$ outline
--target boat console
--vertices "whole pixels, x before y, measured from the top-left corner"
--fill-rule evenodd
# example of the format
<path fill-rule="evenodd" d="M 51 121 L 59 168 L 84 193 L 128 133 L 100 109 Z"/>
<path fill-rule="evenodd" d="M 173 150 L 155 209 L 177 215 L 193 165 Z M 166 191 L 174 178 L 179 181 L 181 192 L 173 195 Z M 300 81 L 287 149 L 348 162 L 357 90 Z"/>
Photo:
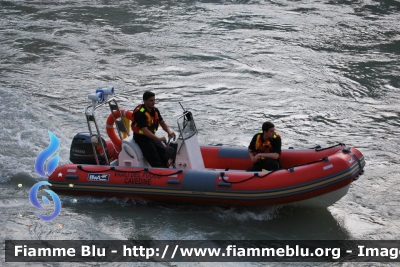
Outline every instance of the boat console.
<path fill-rule="evenodd" d="M 183 115 L 180 116 L 177 120 L 179 131 L 179 136 L 177 141 L 177 145 L 176 160 L 174 158 L 175 166 L 180 169 L 193 169 L 200 170 L 205 169 L 204 163 L 201 152 L 199 143 L 197 137 L 198 132 L 194 121 L 192 113 L 189 111 L 184 111 Z"/>

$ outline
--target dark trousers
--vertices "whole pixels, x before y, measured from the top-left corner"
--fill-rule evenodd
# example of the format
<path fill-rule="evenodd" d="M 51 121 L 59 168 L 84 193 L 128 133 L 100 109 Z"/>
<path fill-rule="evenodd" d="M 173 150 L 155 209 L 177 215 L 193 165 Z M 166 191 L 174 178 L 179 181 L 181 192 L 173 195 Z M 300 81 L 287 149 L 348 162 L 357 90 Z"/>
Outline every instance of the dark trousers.
<path fill-rule="evenodd" d="M 135 138 L 135 142 L 137 143 L 141 150 L 144 157 L 152 167 L 157 167 L 166 168 L 168 160 L 167 156 L 166 149 L 162 142 L 154 140 L 149 138 L 145 138 L 141 137 L 142 138 Z"/>
<path fill-rule="evenodd" d="M 264 169 L 270 171 L 276 170 L 280 168 L 279 160 L 277 160 L 270 158 L 266 158 L 253 164 L 253 166 L 246 170 L 249 171 L 256 172 L 260 172 Z"/>

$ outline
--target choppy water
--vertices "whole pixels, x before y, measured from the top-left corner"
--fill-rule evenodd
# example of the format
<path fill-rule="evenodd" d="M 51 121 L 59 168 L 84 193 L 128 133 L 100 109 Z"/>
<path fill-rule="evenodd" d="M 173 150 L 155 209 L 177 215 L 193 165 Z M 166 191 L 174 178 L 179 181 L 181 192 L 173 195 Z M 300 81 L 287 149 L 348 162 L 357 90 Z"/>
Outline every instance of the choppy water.
<path fill-rule="evenodd" d="M 0 139 L 1 239 L 294 239 L 400 239 L 399 187 L 400 65 L 400 2 L 395 0 L 377 1 L 261 1 L 56 1 L 0 1 Z M 182 113 L 178 101 L 193 112 L 199 132 L 199 143 L 247 146 L 252 136 L 265 120 L 272 120 L 283 139 L 283 147 L 309 147 L 317 145 L 326 146 L 341 142 L 357 147 L 363 152 L 367 162 L 365 173 L 351 188 L 345 198 L 326 210 L 298 209 L 281 207 L 249 209 L 169 205 L 102 198 L 61 196 L 63 207 L 61 214 L 54 220 L 46 223 L 37 218 L 28 198 L 29 188 L 42 178 L 34 170 L 35 157 L 49 144 L 48 129 L 61 139 L 61 164 L 69 162 L 69 147 L 74 134 L 87 130 L 83 110 L 88 103 L 87 96 L 98 87 L 114 85 L 121 106 L 130 109 L 139 103 L 144 90 L 154 90 L 158 101 L 157 105 L 169 125 L 176 130 L 176 115 Z M 264 266 L 260 264 L 220 263 L 215 265 Z M 130 264 L 114 263 L 106 266 L 126 266 Z"/>

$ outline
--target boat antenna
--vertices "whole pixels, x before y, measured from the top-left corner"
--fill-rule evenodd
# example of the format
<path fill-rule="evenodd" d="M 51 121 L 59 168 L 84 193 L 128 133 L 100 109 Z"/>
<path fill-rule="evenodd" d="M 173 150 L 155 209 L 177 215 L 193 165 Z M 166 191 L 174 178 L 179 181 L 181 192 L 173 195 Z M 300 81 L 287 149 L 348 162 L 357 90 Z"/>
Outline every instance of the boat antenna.
<path fill-rule="evenodd" d="M 192 114 L 190 111 L 185 110 L 185 109 L 181 103 L 182 102 L 178 102 L 182 108 L 184 112 L 182 113 L 185 114 L 185 117 L 187 121 L 191 121 L 193 119 Z"/>
<path fill-rule="evenodd" d="M 182 102 L 178 102 L 185 113 L 186 111 L 182 104 L 180 103 Z"/>

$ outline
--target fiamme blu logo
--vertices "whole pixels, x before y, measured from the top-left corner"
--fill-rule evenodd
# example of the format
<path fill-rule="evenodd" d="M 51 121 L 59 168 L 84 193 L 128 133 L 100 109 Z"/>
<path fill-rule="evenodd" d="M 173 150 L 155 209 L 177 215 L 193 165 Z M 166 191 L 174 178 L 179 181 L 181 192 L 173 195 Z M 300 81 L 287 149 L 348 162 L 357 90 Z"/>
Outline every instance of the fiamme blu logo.
<path fill-rule="evenodd" d="M 50 142 L 49 146 L 38 155 L 35 162 L 35 171 L 43 177 L 48 177 L 56 168 L 59 162 L 59 152 L 55 156 L 49 160 L 48 160 L 51 156 L 60 146 L 60 141 L 52 132 L 48 131 L 50 138 Z M 52 220 L 58 216 L 61 210 L 61 202 L 57 194 L 52 191 L 53 190 L 44 189 L 45 192 L 49 194 L 52 199 L 54 205 L 54 209 L 52 215 L 45 215 L 38 213 L 35 214 L 44 221 L 48 221 Z M 41 181 L 32 186 L 29 193 L 29 198 L 32 205 L 37 208 L 41 210 L 45 209 L 40 203 L 37 196 L 39 190 L 41 186 L 52 186 L 49 182 L 45 181 Z M 43 195 L 41 200 L 47 205 L 51 204 L 48 198 Z M 47 160 L 46 168 L 46 172 L 44 168 L 46 162 Z"/>

